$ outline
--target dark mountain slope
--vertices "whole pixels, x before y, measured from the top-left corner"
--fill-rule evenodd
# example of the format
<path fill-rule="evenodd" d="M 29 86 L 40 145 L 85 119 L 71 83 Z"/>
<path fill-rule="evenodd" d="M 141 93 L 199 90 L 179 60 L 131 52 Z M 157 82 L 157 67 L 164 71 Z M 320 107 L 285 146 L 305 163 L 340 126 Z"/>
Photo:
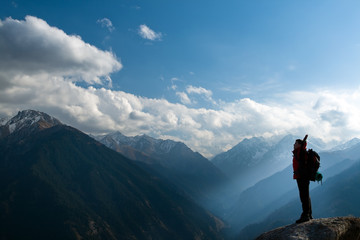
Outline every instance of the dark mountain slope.
<path fill-rule="evenodd" d="M 14 143 L 11 134 L 0 141 L 0 239 L 158 239 L 219 239 L 218 227 L 221 222 L 175 191 L 169 186 L 146 172 L 121 155 L 111 150 L 79 131 L 70 127 L 62 125 L 57 125 L 24 138 L 19 142 Z"/>
<path fill-rule="evenodd" d="M 119 152 L 130 159 L 147 164 L 148 165 L 140 164 L 142 166 L 175 185 L 181 189 L 199 204 L 213 212 L 220 214 L 221 209 L 218 203 L 222 202 L 225 194 L 222 188 L 226 184 L 228 180 L 224 174 L 207 159 L 197 152 L 193 151 L 183 143 L 170 140 L 155 139 L 146 135 L 141 135 L 133 137 L 129 137 L 125 136 L 119 132 L 115 132 L 104 136 L 94 137 L 99 141 L 110 148 Z"/>

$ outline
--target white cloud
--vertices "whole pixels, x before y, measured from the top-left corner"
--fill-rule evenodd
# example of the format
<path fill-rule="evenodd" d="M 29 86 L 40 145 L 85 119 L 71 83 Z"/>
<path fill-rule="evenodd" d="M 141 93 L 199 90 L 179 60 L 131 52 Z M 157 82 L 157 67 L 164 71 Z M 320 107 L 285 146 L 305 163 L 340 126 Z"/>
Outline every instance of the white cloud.
<path fill-rule="evenodd" d="M 58 118 L 65 123 L 76 127 L 85 132 L 102 133 L 118 130 L 127 135 L 148 134 L 154 137 L 172 136 L 172 139 L 181 140 L 194 150 L 200 152 L 208 157 L 235 145 L 245 137 L 256 136 L 269 136 L 290 133 L 301 136 L 307 133 L 314 137 L 320 137 L 325 140 L 346 139 L 360 135 L 360 89 L 345 91 L 290 92 L 279 95 L 270 102 L 260 103 L 248 98 L 243 98 L 233 102 L 218 102 L 216 109 L 192 108 L 183 105 L 191 102 L 189 95 L 197 95 L 212 99 L 212 91 L 200 87 L 188 86 L 185 92 L 176 93 L 182 100 L 183 104 L 175 104 L 163 99 L 154 99 L 136 96 L 132 94 L 104 88 L 82 87 L 75 84 L 75 80 L 82 79 L 89 82 L 102 83 L 112 72 L 121 69 L 121 64 L 112 53 L 103 51 L 82 41 L 79 36 L 70 36 L 58 29 L 50 26 L 43 20 L 33 17 L 28 17 L 23 21 L 10 19 L 0 22 L 0 116 L 10 116 L 20 110 L 29 108 L 44 111 Z"/>
<path fill-rule="evenodd" d="M 148 27 L 147 25 L 143 24 L 139 26 L 138 34 L 139 32 L 139 34 L 142 38 L 154 41 L 157 40 L 161 40 L 162 38 L 162 33 L 157 33 L 153 30 Z"/>
<path fill-rule="evenodd" d="M 196 87 L 189 85 L 188 87 L 187 85 L 186 91 L 190 94 L 194 93 L 197 94 L 204 95 L 208 97 L 211 97 L 212 95 L 212 91 L 201 87 Z"/>
<path fill-rule="evenodd" d="M 115 28 L 112 23 L 110 19 L 106 18 L 102 18 L 104 19 L 99 19 L 98 18 L 97 23 L 101 24 L 102 27 L 106 27 L 107 28 L 109 32 L 111 32 L 115 30 Z"/>
<path fill-rule="evenodd" d="M 208 90 L 202 87 L 196 87 L 189 85 L 188 87 L 187 85 L 186 92 L 189 94 L 196 94 L 202 96 L 204 96 L 205 100 L 206 100 L 214 104 L 216 104 L 216 103 L 212 98 L 212 94 L 213 94 L 211 90 Z"/>
<path fill-rule="evenodd" d="M 180 97 L 180 101 L 184 104 L 191 104 L 191 101 L 187 94 L 184 92 L 176 92 L 176 95 Z"/>
<path fill-rule="evenodd" d="M 0 69 L 1 73 L 31 75 L 45 73 L 51 74 L 51 76 L 60 76 L 74 80 L 83 80 L 89 83 L 96 83 L 111 82 L 110 73 L 121 69 L 122 65 L 112 52 L 104 51 L 100 50 L 93 46 L 84 42 L 79 36 L 69 35 L 57 28 L 49 26 L 44 20 L 31 16 L 26 16 L 25 21 L 21 21 L 8 18 L 3 21 L 0 20 L 0 53 Z"/>

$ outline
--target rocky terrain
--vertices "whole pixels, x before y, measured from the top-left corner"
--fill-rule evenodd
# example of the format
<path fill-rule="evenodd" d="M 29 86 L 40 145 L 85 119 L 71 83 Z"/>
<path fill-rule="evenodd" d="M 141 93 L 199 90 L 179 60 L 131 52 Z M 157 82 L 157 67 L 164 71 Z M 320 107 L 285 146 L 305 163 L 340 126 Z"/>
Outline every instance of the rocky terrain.
<path fill-rule="evenodd" d="M 309 240 L 313 239 L 320 240 L 360 240 L 360 218 L 350 217 L 335 217 L 332 218 L 315 219 L 311 221 L 300 224 L 294 224 L 281 227 L 265 233 L 259 236 L 256 240 L 300 240 Z"/>

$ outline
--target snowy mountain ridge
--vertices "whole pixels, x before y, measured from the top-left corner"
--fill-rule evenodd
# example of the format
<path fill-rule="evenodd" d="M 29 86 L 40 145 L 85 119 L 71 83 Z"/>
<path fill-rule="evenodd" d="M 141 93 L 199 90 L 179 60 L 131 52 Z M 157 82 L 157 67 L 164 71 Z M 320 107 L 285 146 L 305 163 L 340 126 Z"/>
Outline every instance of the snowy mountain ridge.
<path fill-rule="evenodd" d="M 348 141 L 343 144 L 337 146 L 329 150 L 330 151 L 338 151 L 348 149 L 358 144 L 359 142 L 360 144 L 360 139 L 358 138 L 354 138 Z"/>
<path fill-rule="evenodd" d="M 248 139 L 246 138 L 231 149 L 226 152 L 221 153 L 214 157 L 211 161 L 216 165 L 225 162 L 233 164 L 237 166 L 248 166 L 248 167 L 256 165 L 258 162 L 270 148 L 270 146 L 264 138 L 260 137 L 255 137 Z"/>
<path fill-rule="evenodd" d="M 179 142 L 176 142 L 172 140 L 168 140 L 156 139 L 144 134 L 145 135 L 138 135 L 133 137 L 129 137 L 124 135 L 118 131 L 116 132 L 105 135 L 99 136 L 95 136 L 95 139 L 99 141 L 104 143 L 105 145 L 110 146 L 115 143 L 120 146 L 124 145 L 129 146 L 142 151 L 146 153 L 147 152 L 156 152 L 160 154 L 166 154 L 170 152 L 175 146 L 183 143 Z"/>
<path fill-rule="evenodd" d="M 9 119 L 2 119 L 0 122 L 0 137 L 4 137 L 11 134 L 23 131 L 29 131 L 31 132 L 35 130 L 39 130 L 51 127 L 57 125 L 63 125 L 60 121 L 53 117 L 45 113 L 39 111 L 31 110 L 22 110 L 24 111 L 19 111 L 17 115 Z"/>

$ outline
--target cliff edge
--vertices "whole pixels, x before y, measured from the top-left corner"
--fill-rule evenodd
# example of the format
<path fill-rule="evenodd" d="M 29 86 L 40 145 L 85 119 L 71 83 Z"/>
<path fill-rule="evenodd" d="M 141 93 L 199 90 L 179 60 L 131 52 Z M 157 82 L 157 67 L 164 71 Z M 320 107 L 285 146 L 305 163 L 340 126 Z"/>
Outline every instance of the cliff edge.
<path fill-rule="evenodd" d="M 294 224 L 281 227 L 262 234 L 255 240 L 289 240 L 293 239 L 300 240 L 309 240 L 313 239 L 320 240 L 360 240 L 360 218 L 352 217 L 335 217 L 333 218 L 328 218 L 316 219 L 300 224 Z"/>

